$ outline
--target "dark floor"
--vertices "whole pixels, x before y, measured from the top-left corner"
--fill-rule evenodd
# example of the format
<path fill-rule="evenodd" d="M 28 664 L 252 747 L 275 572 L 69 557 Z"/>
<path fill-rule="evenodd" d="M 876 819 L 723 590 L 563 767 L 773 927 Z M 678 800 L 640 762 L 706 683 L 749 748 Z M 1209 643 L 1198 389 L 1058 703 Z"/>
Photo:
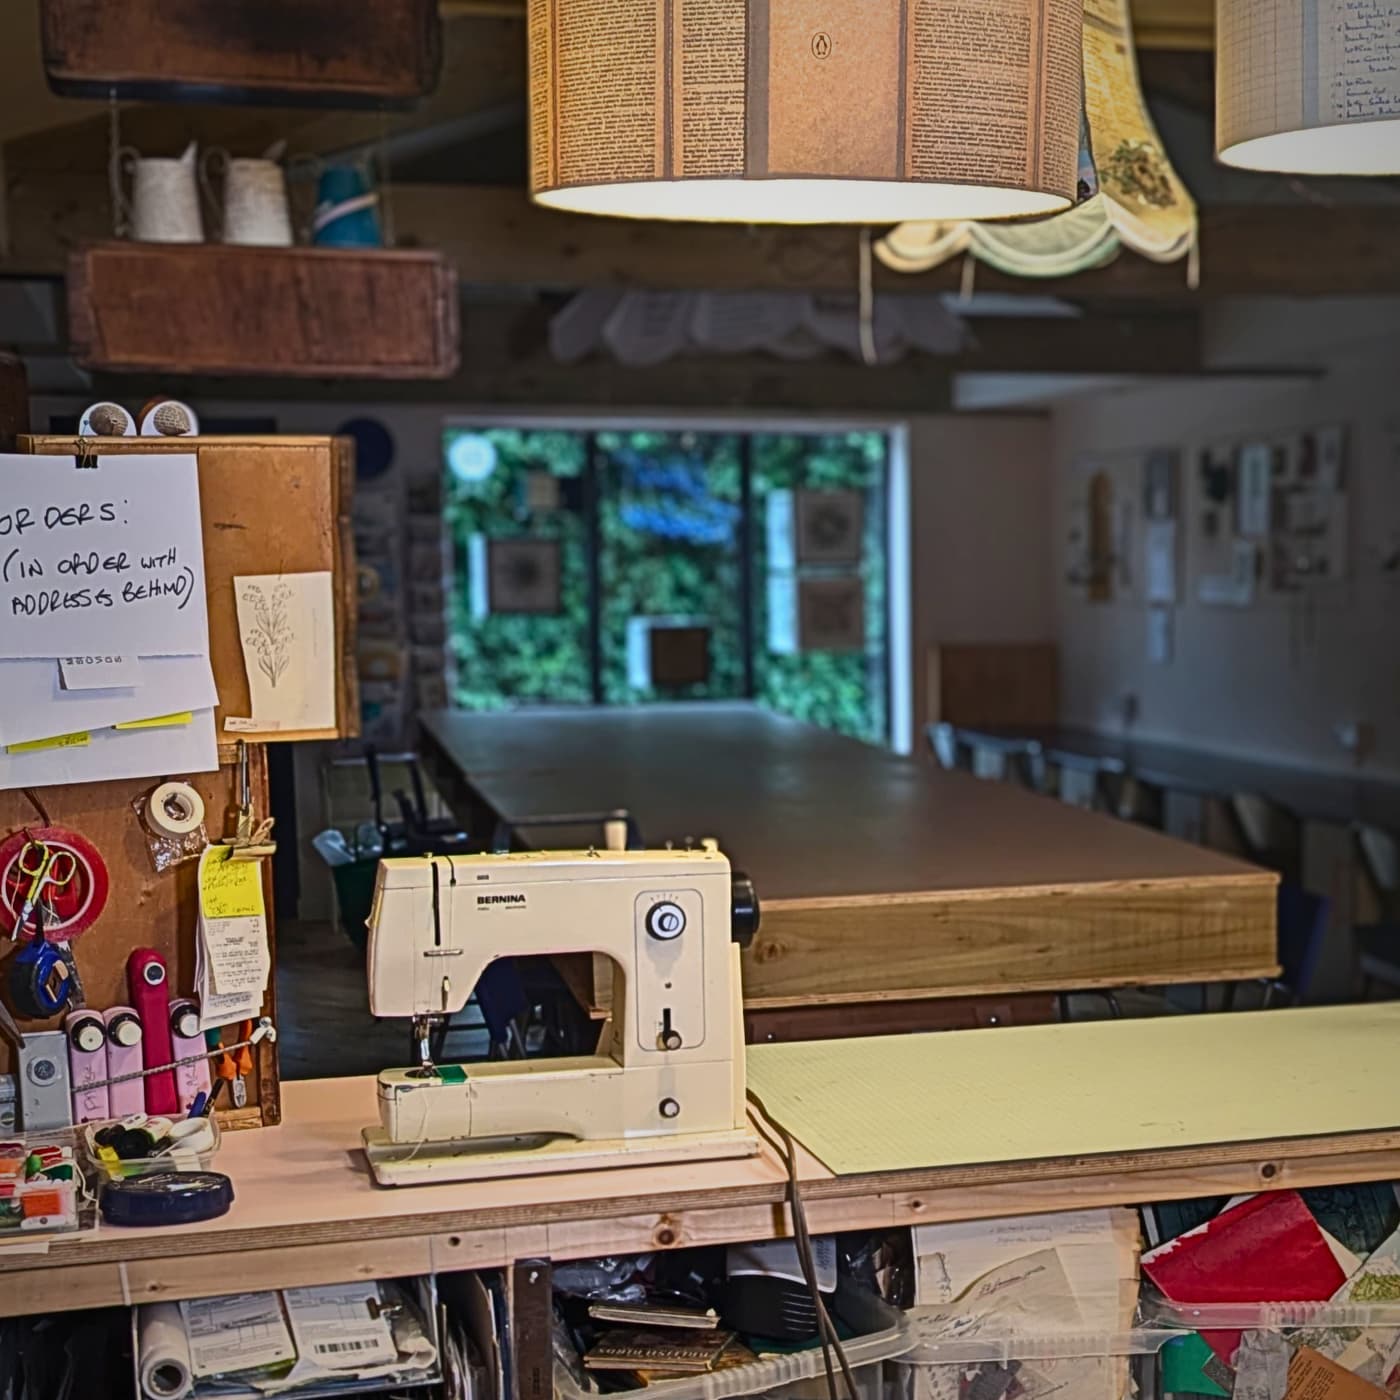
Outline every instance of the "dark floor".
<path fill-rule="evenodd" d="M 403 1020 L 376 1020 L 369 1013 L 364 957 L 336 926 L 328 923 L 287 921 L 277 927 L 277 996 L 278 1052 L 283 1080 L 376 1074 L 381 1069 L 411 1064 L 409 1024 Z M 485 1031 L 474 1028 L 453 1034 L 449 1047 L 454 1058 L 480 1058 L 488 1049 Z"/>

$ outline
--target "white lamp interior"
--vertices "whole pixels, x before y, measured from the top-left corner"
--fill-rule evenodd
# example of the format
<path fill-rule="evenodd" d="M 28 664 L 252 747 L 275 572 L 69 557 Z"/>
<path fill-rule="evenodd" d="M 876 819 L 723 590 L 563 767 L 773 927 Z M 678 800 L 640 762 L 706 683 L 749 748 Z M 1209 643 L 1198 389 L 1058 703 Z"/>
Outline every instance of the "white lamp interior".
<path fill-rule="evenodd" d="M 884 224 L 915 220 L 989 219 L 1051 214 L 1069 207 L 1069 199 L 1039 191 L 967 184 L 814 178 L 733 179 L 733 178 L 627 182 L 576 186 L 538 191 L 535 197 L 542 205 L 566 211 L 626 218 L 797 224 L 822 223 Z"/>

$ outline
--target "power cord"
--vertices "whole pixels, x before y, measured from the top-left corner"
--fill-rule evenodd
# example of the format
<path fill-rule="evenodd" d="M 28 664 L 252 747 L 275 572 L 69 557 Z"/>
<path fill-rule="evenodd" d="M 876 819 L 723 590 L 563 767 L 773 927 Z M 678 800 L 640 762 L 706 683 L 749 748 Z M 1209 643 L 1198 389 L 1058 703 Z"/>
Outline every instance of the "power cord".
<path fill-rule="evenodd" d="M 834 1355 L 841 1374 L 846 1400 L 859 1400 L 854 1378 L 840 1339 L 822 1298 L 800 1184 L 796 1144 L 789 1133 L 768 1111 L 759 1097 L 750 1091 L 748 1097 L 759 1112 L 754 1122 L 760 1133 L 781 1158 L 788 1172 L 788 1200 L 793 1227 L 793 1235 L 803 1276 L 813 1303 L 818 1323 L 818 1336 L 822 1350 L 829 1400 L 838 1400 L 836 1370 L 832 1359 Z"/>

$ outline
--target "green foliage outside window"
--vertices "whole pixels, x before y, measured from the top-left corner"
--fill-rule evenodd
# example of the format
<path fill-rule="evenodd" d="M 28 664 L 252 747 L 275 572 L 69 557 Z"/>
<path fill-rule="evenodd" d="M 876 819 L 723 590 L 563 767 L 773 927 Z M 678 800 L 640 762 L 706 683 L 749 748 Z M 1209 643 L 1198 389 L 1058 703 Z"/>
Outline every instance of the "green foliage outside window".
<path fill-rule="evenodd" d="M 560 480 L 561 492 L 581 499 L 588 443 L 580 432 L 492 429 L 478 433 L 448 428 L 445 438 L 448 468 L 444 474 L 443 507 L 453 554 L 453 581 L 448 604 L 449 640 L 456 670 L 454 704 L 470 710 L 503 709 L 525 703 L 587 703 L 592 699 L 589 648 L 588 524 L 583 509 L 531 510 L 528 504 L 529 474 L 542 471 Z M 502 614 L 473 618 L 469 560 L 470 538 L 474 533 L 490 538 L 528 537 L 560 539 L 562 609 L 558 615 Z M 464 438 L 484 439 L 495 452 L 494 466 L 478 479 L 464 480 L 452 471 L 453 445 Z"/>
<path fill-rule="evenodd" d="M 751 516 L 743 520 L 744 442 L 737 433 L 602 431 L 593 437 L 600 586 L 600 698 L 608 703 L 744 697 L 743 549 L 750 550 L 754 698 L 770 708 L 872 742 L 885 742 L 888 734 L 885 502 L 886 439 L 880 432 L 752 434 L 748 440 Z M 590 703 L 592 699 L 589 556 L 592 525 L 587 508 L 590 435 L 582 431 L 451 428 L 445 431 L 444 511 L 454 554 L 454 584 L 449 601 L 449 632 L 456 668 L 455 704 L 468 709 L 498 709 L 529 703 Z M 858 490 L 864 495 L 864 547 L 859 570 L 865 593 L 865 651 L 775 655 L 768 650 L 766 505 L 769 492 L 802 488 Z M 472 538 L 558 538 L 561 552 L 561 611 L 557 614 L 477 615 L 469 563 Z M 709 682 L 662 694 L 628 684 L 627 623 L 638 616 L 687 618 L 710 627 Z M 544 472 L 559 483 L 557 506 L 532 508 L 531 475 Z M 471 470 L 453 471 L 459 453 Z"/>

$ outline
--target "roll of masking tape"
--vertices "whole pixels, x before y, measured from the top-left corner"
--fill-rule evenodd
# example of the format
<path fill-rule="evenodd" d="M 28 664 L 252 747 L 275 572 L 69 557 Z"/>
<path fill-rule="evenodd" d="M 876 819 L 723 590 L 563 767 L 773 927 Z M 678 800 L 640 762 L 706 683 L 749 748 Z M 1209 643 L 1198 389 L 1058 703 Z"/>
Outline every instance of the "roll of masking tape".
<path fill-rule="evenodd" d="M 181 782 L 168 782 L 158 786 L 152 793 L 148 805 L 147 814 L 153 829 L 173 837 L 182 837 L 196 830 L 204 820 L 205 810 L 202 798 L 189 784 Z"/>

